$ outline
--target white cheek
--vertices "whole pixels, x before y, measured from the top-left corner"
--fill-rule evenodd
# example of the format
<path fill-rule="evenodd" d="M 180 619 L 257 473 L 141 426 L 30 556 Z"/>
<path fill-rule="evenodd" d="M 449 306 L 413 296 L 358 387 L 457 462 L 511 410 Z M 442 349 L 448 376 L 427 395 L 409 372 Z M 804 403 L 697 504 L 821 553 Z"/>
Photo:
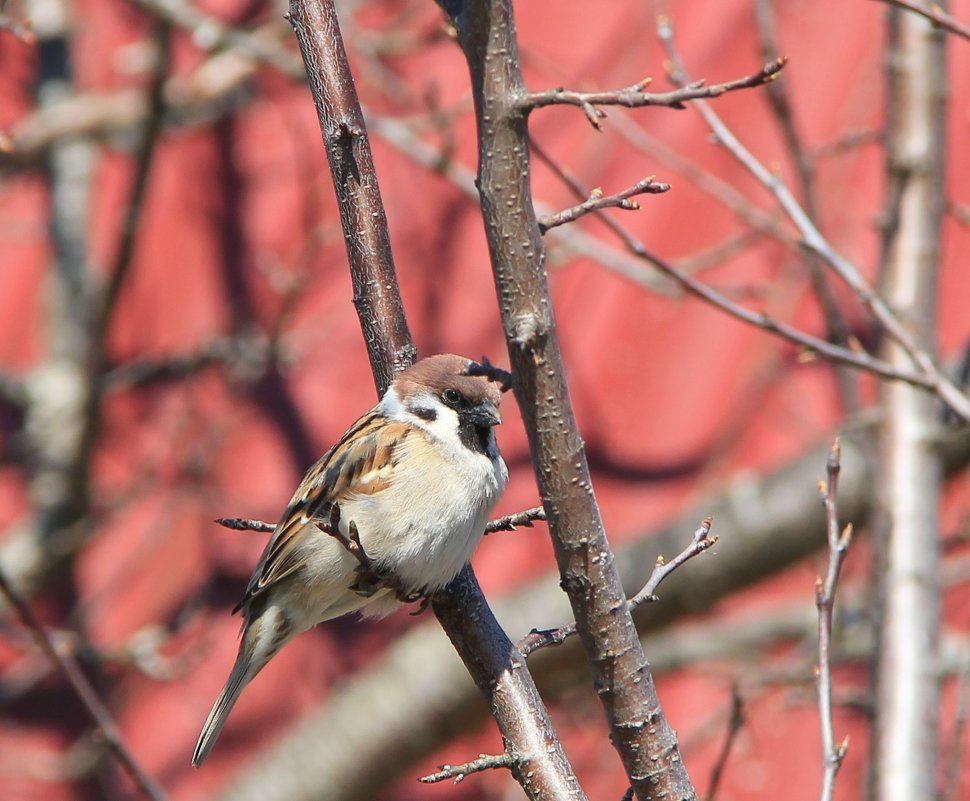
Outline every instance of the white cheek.
<path fill-rule="evenodd" d="M 444 404 L 435 394 L 425 393 L 409 397 L 405 406 L 393 385 L 386 393 L 381 402 L 381 410 L 389 418 L 415 426 L 427 432 L 434 440 L 447 446 L 459 447 L 458 429 L 459 421 L 457 412 Z M 433 420 L 428 420 L 410 411 L 419 408 L 432 410 L 435 416 Z"/>

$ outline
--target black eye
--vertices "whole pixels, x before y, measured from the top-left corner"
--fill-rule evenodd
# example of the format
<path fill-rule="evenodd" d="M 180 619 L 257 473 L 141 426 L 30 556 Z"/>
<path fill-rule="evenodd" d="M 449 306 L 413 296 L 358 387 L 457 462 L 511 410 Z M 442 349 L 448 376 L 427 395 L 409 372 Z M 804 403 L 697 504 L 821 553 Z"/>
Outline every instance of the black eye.
<path fill-rule="evenodd" d="M 443 394 L 443 399 L 450 405 L 457 405 L 461 403 L 463 399 L 461 393 L 454 389 L 447 389 Z"/>

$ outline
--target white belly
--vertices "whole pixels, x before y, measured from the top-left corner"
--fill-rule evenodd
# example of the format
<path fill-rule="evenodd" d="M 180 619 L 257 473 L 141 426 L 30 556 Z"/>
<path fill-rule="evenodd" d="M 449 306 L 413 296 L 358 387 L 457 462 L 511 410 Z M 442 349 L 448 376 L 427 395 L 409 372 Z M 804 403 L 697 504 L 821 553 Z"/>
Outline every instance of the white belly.
<path fill-rule="evenodd" d="M 423 472 L 409 471 L 408 476 L 375 495 L 356 495 L 341 502 L 340 529 L 346 537 L 353 521 L 365 552 L 376 569 L 393 576 L 406 591 L 434 592 L 449 583 L 469 561 L 482 536 L 491 511 L 505 487 L 508 475 L 504 461 L 493 462 L 479 454 L 473 459 L 454 460 Z M 396 607 L 395 596 L 385 589 L 372 596 L 363 596 L 349 589 L 356 582 L 358 562 L 336 539 L 313 527 L 313 536 L 304 537 L 301 545 L 307 570 L 292 591 L 300 598 L 293 606 L 304 614 L 293 620 L 295 630 L 304 630 L 324 621 L 359 609 L 368 615 L 385 615 Z"/>

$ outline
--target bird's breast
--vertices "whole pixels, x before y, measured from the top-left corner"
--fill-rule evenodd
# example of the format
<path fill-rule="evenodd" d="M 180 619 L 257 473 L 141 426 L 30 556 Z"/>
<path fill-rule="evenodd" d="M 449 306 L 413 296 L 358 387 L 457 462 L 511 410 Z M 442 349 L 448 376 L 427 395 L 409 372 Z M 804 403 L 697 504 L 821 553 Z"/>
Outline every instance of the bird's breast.
<path fill-rule="evenodd" d="M 483 533 L 485 524 L 507 481 L 507 469 L 500 457 L 493 459 L 469 452 L 469 456 L 460 460 L 424 458 L 415 461 L 405 470 L 397 470 L 394 481 L 383 491 L 374 495 L 351 498 L 342 506 L 342 521 L 355 522 L 364 549 L 379 567 L 392 572 L 409 588 L 417 590 L 435 590 L 450 582 L 469 560 Z"/>

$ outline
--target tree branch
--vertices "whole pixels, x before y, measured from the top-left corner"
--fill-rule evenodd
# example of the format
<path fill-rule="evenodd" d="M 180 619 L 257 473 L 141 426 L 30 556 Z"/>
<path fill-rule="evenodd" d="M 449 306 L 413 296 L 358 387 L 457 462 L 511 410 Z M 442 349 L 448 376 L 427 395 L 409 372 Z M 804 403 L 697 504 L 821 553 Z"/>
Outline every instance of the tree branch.
<path fill-rule="evenodd" d="M 880 0 L 887 4 L 909 11 L 924 17 L 935 25 L 949 32 L 966 39 L 970 40 L 970 26 L 969 26 L 946 13 L 940 5 L 934 4 L 928 7 L 911 0 Z"/>
<path fill-rule="evenodd" d="M 371 801 L 379 791 L 455 737 L 472 729 L 485 714 L 476 688 L 435 625 L 417 625 L 390 644 L 382 656 L 356 674 L 353 681 L 335 687 L 325 706 L 312 712 L 276 744 L 255 755 L 246 768 L 218 798 L 222 801 L 285 799 L 289 801 Z M 727 638 L 722 623 L 702 624 L 702 630 L 658 630 L 687 615 L 698 617 L 732 593 L 783 570 L 824 547 L 826 519 L 821 503 L 805 488 L 813 485 L 828 454 L 828 446 L 813 449 L 768 474 L 738 478 L 664 526 L 633 534 L 616 555 L 626 586 L 633 594 L 656 564 L 656 554 L 681 550 L 684 536 L 707 511 L 716 519 L 720 538 L 716 559 L 695 559 L 690 570 L 672 574 L 664 584 L 663 603 L 648 604 L 638 609 L 637 622 L 656 671 L 674 670 L 701 659 L 720 661 L 748 655 L 769 641 L 810 638 L 818 623 L 802 612 L 760 615 L 754 629 L 733 629 Z M 556 574 L 524 586 L 496 601 L 496 612 L 509 632 L 526 632 L 539 620 L 560 621 L 570 613 Z M 878 418 L 870 416 L 867 421 L 842 431 L 841 515 L 863 523 L 872 511 L 874 484 L 855 442 L 860 427 L 873 427 Z M 558 671 L 579 672 L 582 659 L 575 639 L 559 648 L 546 649 L 530 658 L 529 670 L 538 676 Z M 951 433 L 941 444 L 947 474 L 953 476 L 970 464 L 970 429 Z M 363 717 L 371 721 L 367 737 L 352 737 Z"/>
<path fill-rule="evenodd" d="M 639 210 L 640 204 L 630 199 L 634 196 L 647 193 L 654 194 L 664 193 L 671 188 L 668 184 L 655 181 L 653 175 L 640 181 L 636 184 L 615 194 L 606 197 L 601 188 L 594 188 L 584 202 L 552 215 L 541 217 L 537 220 L 541 235 L 555 227 L 572 222 L 590 213 L 613 207 L 629 210 Z"/>
<path fill-rule="evenodd" d="M 940 764 L 938 724 L 940 685 L 937 669 L 941 607 L 940 512 L 943 474 L 940 456 L 933 443 L 939 438 L 942 411 L 936 399 L 896 383 L 880 387 L 879 401 L 885 417 L 878 433 L 879 451 L 875 480 L 881 512 L 875 526 L 879 645 L 873 764 L 876 801 L 915 801 L 936 795 L 936 772 L 923 768 Z M 936 349 L 941 236 L 944 206 L 947 81 L 945 35 L 923 18 L 892 8 L 888 14 L 886 187 L 880 282 L 887 303 L 906 320 L 909 343 L 895 336 L 884 343 L 883 358 L 897 365 L 914 358 L 914 347 L 929 362 Z"/>
<path fill-rule="evenodd" d="M 662 797 L 691 798 L 695 795 L 679 754 L 674 733 L 663 715 L 648 665 L 634 627 L 591 486 L 585 455 L 571 408 L 543 262 L 544 255 L 531 193 L 526 116 L 532 106 L 522 80 L 511 2 L 459 1 L 439 2 L 452 21 L 469 67 L 479 135 L 479 186 L 485 227 L 520 409 L 524 419 L 540 494 L 545 508 L 563 587 L 570 601 L 596 689 L 606 714 L 612 739 L 639 799 Z"/>
<path fill-rule="evenodd" d="M 453 778 L 456 784 L 461 782 L 469 774 L 492 769 L 511 768 L 512 761 L 508 754 L 490 755 L 482 754 L 476 759 L 460 765 L 442 765 L 438 772 L 421 777 L 419 781 L 426 784 L 436 783 Z"/>
<path fill-rule="evenodd" d="M 865 279 L 854 265 L 839 254 L 823 236 L 778 175 L 768 170 L 740 141 L 705 101 L 699 100 L 694 105 L 721 144 L 764 186 L 775 196 L 777 202 L 801 233 L 803 246 L 820 257 L 852 290 L 892 339 L 899 344 L 910 361 L 925 380 L 924 385 L 938 396 L 966 422 L 970 422 L 970 399 L 948 378 L 887 303 Z M 676 83 L 685 85 L 689 80 L 673 43 L 673 27 L 668 18 L 659 18 L 658 34 L 671 60 L 670 78 Z"/>
<path fill-rule="evenodd" d="M 695 532 L 691 543 L 670 562 L 666 562 L 662 555 L 658 555 L 649 579 L 636 595 L 627 602 L 631 612 L 645 603 L 659 600 L 655 593 L 661 582 L 683 564 L 716 544 L 718 538 L 709 536 L 712 521 L 707 517 Z M 548 630 L 532 630 L 519 644 L 520 649 L 526 657 L 544 647 L 560 644 L 578 632 L 575 623 Z"/>
<path fill-rule="evenodd" d="M 835 780 L 848 748 L 848 737 L 839 746 L 835 744 L 833 729 L 832 708 L 831 651 L 833 614 L 836 589 L 843 562 L 852 538 L 852 526 L 848 524 L 840 534 L 838 508 L 838 477 L 841 469 L 839 441 L 837 437 L 830 450 L 827 462 L 827 480 L 819 483 L 826 515 L 826 527 L 828 547 L 828 566 L 825 579 L 818 578 L 816 584 L 816 604 L 818 611 L 818 664 L 816 670 L 816 679 L 821 731 L 824 769 L 820 801 L 832 801 L 834 790 Z"/>
<path fill-rule="evenodd" d="M 560 88 L 531 93 L 520 93 L 513 107 L 524 112 L 551 105 L 573 105 L 582 109 L 593 126 L 599 130 L 599 120 L 607 115 L 596 106 L 607 105 L 635 108 L 651 106 L 661 106 L 683 110 L 687 101 L 703 98 L 715 98 L 731 91 L 756 87 L 775 79 L 785 65 L 787 59 L 779 58 L 764 65 L 759 72 L 730 81 L 707 86 L 703 80 L 695 81 L 676 90 L 660 93 L 649 93 L 644 90 L 653 80 L 648 78 L 623 89 L 598 92 L 579 92 Z"/>
<path fill-rule="evenodd" d="M 305 63 L 336 190 L 355 289 L 355 301 L 379 394 L 384 392 L 395 372 L 413 363 L 416 352 L 408 330 L 390 250 L 387 226 L 363 119 L 343 45 L 333 0 L 291 0 L 290 17 Z M 432 600 L 434 612 L 490 706 L 512 761 L 511 772 L 531 799 L 553 797 L 567 801 L 585 801 L 585 796 L 562 749 L 525 662 L 494 618 L 469 565 Z"/>
<path fill-rule="evenodd" d="M 108 748 L 142 794 L 152 801 L 168 801 L 165 792 L 145 771 L 127 747 L 120 731 L 107 708 L 72 657 L 61 652 L 51 637 L 9 580 L 5 572 L 0 568 L 0 590 L 9 605 L 13 608 L 21 622 L 29 629 L 35 641 L 52 665 L 60 671 L 101 733 Z"/>

